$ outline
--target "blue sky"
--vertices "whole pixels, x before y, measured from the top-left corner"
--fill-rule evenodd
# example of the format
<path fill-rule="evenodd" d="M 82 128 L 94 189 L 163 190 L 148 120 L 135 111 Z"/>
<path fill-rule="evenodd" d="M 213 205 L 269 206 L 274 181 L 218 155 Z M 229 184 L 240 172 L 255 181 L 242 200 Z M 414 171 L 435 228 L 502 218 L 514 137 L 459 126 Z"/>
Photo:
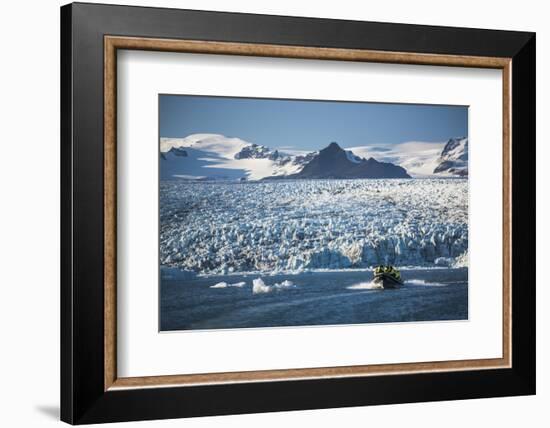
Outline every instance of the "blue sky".
<path fill-rule="evenodd" d="M 290 148 L 301 150 L 319 150 L 334 140 L 344 147 L 380 144 L 396 144 L 409 141 L 442 142 L 452 137 L 468 136 L 468 109 L 464 106 L 440 106 L 428 105 L 289 100 L 177 95 L 159 95 L 160 137 L 183 137 L 196 133 L 211 133 L 240 138 L 249 142 L 264 145 L 273 149 Z"/>

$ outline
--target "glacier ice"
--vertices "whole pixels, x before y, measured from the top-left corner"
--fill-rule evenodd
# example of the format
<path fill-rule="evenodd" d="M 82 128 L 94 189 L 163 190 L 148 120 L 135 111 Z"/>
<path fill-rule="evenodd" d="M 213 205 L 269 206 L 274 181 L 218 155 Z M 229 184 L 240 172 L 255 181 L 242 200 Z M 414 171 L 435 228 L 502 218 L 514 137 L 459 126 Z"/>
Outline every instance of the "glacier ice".
<path fill-rule="evenodd" d="M 469 256 L 468 254 L 468 250 L 466 250 L 463 254 L 459 255 L 454 261 L 453 266 L 455 268 L 468 267 L 468 260 Z"/>
<path fill-rule="evenodd" d="M 216 275 L 257 272 L 268 274 L 324 269 L 368 268 L 380 263 L 391 263 L 401 266 L 421 266 L 432 267 L 438 265 L 467 266 L 468 232 L 468 181 L 464 179 L 366 180 L 288 180 L 260 182 L 206 182 L 160 181 L 160 263 L 164 266 L 202 274 Z"/>
<path fill-rule="evenodd" d="M 448 267 L 454 264 L 454 259 L 447 257 L 439 257 L 434 260 L 434 264 L 438 266 L 447 267 Z"/>

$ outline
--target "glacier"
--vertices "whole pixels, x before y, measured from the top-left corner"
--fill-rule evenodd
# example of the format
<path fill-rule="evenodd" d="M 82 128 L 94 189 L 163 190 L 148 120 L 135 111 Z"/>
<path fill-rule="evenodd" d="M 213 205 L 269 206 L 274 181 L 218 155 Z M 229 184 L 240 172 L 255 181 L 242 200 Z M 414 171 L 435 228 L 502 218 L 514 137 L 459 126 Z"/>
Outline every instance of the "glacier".
<path fill-rule="evenodd" d="M 174 268 L 201 275 L 220 275 L 250 273 L 269 274 L 318 270 L 365 269 L 381 263 L 420 267 L 467 266 L 468 234 L 468 181 L 464 179 L 443 179 L 289 180 L 249 182 L 193 182 L 178 180 L 161 180 L 160 185 L 160 263 L 163 268 Z"/>

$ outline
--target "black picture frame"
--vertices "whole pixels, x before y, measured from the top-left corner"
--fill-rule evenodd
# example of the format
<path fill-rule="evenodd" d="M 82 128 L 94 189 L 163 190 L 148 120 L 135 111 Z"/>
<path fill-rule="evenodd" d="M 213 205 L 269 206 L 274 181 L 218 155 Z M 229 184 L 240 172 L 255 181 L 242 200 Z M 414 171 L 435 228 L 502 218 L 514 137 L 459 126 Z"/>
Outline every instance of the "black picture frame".
<path fill-rule="evenodd" d="M 535 113 L 535 33 L 260 15 L 76 3 L 61 7 L 61 420 L 77 424 L 338 407 L 535 394 Z M 512 59 L 512 299 L 512 368 L 462 371 L 245 383 L 104 391 L 104 237 L 104 138 L 104 35 L 358 49 L 435 54 L 504 57 Z"/>

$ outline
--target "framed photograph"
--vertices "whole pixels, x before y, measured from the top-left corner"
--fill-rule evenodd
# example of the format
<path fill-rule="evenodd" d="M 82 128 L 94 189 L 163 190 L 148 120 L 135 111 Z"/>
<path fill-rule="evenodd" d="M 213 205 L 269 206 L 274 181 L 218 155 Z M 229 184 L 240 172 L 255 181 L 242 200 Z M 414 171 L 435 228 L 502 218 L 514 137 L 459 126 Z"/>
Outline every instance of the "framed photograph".
<path fill-rule="evenodd" d="M 61 368 L 61 420 L 75 424 L 535 394 L 535 37 L 533 33 L 75 3 L 61 8 L 61 191 L 62 197 Z"/>

